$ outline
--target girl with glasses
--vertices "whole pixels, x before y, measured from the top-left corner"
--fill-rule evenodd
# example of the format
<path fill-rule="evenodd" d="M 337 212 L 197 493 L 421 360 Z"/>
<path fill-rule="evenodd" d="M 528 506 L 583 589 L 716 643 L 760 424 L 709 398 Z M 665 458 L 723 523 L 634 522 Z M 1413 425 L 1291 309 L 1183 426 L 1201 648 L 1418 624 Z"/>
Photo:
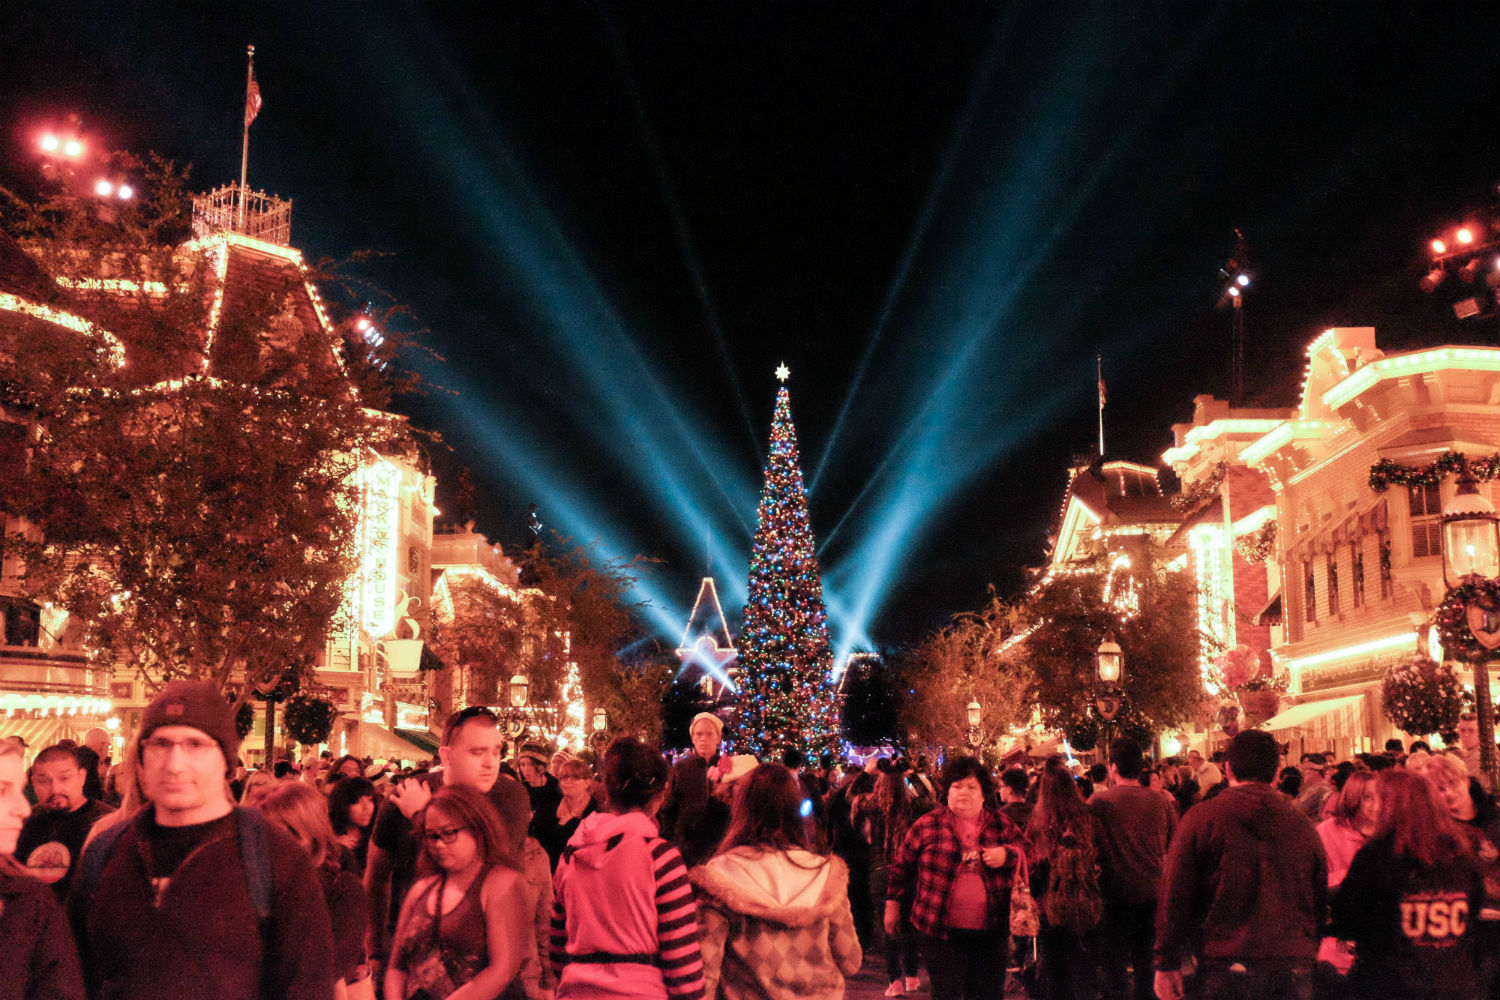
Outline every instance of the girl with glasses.
<path fill-rule="evenodd" d="M 421 846 L 418 875 L 402 906 L 384 986 L 385 1000 L 474 1000 L 499 997 L 503 1000 L 522 1000 L 524 993 L 518 973 L 533 932 L 526 919 L 536 906 L 495 809 L 480 792 L 457 784 L 439 787 L 421 815 L 415 831 Z"/>

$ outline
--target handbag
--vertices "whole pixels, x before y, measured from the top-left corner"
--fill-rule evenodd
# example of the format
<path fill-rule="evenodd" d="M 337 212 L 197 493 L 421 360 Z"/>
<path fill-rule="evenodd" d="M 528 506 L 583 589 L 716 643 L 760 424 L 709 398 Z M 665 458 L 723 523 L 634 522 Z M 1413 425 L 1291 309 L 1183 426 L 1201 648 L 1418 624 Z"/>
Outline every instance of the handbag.
<path fill-rule="evenodd" d="M 1026 855 L 1024 850 L 1017 850 L 1018 860 L 1013 881 L 1010 902 L 1010 934 L 1015 937 L 1037 937 L 1040 929 L 1040 914 L 1038 905 L 1030 889 Z"/>

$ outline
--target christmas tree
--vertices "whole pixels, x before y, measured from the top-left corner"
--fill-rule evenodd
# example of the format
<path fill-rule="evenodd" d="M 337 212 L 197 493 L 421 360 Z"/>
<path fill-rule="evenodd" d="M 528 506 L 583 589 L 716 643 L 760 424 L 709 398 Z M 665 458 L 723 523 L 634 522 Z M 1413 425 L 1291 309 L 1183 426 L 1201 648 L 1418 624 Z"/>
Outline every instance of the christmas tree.
<path fill-rule="evenodd" d="M 829 679 L 832 662 L 821 584 L 787 388 L 779 389 L 772 425 L 770 447 L 749 568 L 749 586 L 738 650 L 741 694 L 737 716 L 736 749 L 766 757 L 794 747 L 812 756 L 834 748 L 838 716 Z M 787 372 L 784 365 L 776 371 L 783 382 Z"/>

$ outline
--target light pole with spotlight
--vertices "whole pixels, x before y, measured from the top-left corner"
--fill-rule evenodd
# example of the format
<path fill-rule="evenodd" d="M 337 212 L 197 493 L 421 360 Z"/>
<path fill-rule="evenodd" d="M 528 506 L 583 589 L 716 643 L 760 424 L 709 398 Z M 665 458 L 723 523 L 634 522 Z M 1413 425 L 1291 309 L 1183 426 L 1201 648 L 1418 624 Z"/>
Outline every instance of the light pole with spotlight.
<path fill-rule="evenodd" d="M 1123 679 L 1123 653 L 1112 632 L 1108 632 L 1099 646 L 1096 655 L 1096 671 L 1098 682 L 1095 706 L 1104 724 L 1103 752 L 1102 757 L 1104 761 L 1109 762 L 1113 723 L 1121 707 L 1123 695 L 1120 685 Z"/>

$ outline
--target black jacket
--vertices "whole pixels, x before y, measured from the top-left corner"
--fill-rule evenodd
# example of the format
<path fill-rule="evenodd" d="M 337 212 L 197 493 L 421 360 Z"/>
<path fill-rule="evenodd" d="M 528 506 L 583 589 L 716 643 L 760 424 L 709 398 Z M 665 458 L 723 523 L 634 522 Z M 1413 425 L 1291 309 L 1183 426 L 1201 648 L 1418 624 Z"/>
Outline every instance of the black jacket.
<path fill-rule="evenodd" d="M 1313 825 L 1270 785 L 1251 782 L 1226 788 L 1222 793 L 1193 807 L 1182 818 L 1166 860 L 1158 902 L 1156 953 L 1159 970 L 1178 970 L 1185 954 L 1194 950 L 1207 957 L 1241 960 L 1263 958 L 1312 962 L 1316 957 L 1327 901 L 1327 860 L 1322 843 Z"/>
<path fill-rule="evenodd" d="M 48 886 L 30 876 L 0 871 L 0 944 L 0 1000 L 81 1000 L 85 995 L 78 955 L 64 912 Z"/>

